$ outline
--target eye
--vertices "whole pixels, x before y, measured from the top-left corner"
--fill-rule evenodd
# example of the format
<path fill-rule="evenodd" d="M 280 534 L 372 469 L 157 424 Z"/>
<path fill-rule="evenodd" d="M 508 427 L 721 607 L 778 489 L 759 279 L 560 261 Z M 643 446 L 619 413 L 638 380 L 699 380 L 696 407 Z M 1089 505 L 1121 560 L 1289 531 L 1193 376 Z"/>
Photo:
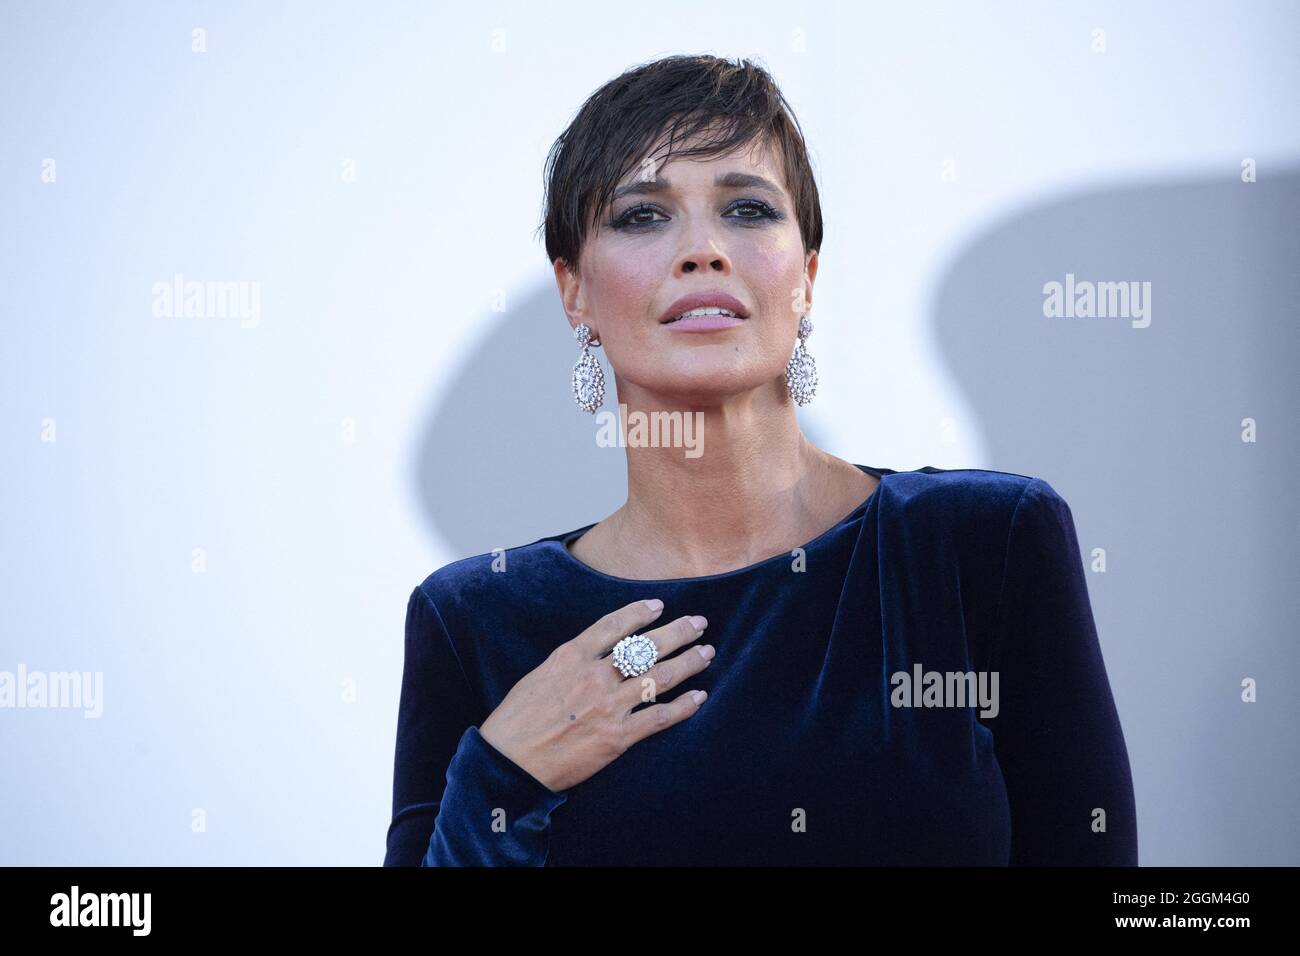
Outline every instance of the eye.
<path fill-rule="evenodd" d="M 636 217 L 654 214 L 661 211 L 649 204 L 640 204 L 629 208 L 609 223 L 609 228 L 617 230 L 632 227 L 638 227 L 652 224 L 657 221 L 650 219 L 641 219 Z"/>
<path fill-rule="evenodd" d="M 739 219 L 752 219 L 757 220 L 766 219 L 779 220 L 783 218 L 782 214 L 763 201 L 755 199 L 746 199 L 738 201 L 731 206 L 730 210 L 748 210 L 758 215 L 746 215 L 732 217 Z"/>

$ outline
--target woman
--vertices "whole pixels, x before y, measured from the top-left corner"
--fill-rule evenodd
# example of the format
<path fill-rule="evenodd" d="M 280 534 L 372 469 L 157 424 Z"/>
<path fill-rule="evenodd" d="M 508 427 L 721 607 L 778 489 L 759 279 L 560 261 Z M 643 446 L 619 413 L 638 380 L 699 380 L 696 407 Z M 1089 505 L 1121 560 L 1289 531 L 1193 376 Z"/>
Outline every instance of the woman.
<path fill-rule="evenodd" d="M 588 349 L 603 345 L 626 411 L 694 415 L 707 439 L 694 455 L 666 444 L 627 442 L 628 501 L 602 521 L 505 551 L 456 561 L 431 574 L 410 596 L 386 865 L 797 864 L 1137 864 L 1134 800 L 1126 749 L 1099 648 L 1069 505 L 1042 479 L 977 469 L 899 471 L 849 463 L 814 447 L 800 432 L 794 408 L 816 391 L 815 365 L 804 346 L 823 231 L 818 194 L 797 122 L 768 74 L 752 64 L 694 55 L 660 60 L 623 74 L 592 95 L 548 158 L 546 242 L 563 305 L 582 349 L 572 388 L 581 408 L 596 410 L 604 392 Z"/>

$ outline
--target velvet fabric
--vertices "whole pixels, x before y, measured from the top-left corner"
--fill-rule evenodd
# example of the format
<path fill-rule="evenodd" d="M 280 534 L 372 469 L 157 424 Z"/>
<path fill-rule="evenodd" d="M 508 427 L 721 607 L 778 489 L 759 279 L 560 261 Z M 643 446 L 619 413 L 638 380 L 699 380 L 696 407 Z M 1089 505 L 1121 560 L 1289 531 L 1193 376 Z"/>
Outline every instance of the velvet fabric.
<path fill-rule="evenodd" d="M 384 865 L 1137 865 L 1134 795 L 1126 746 L 1098 642 L 1072 513 L 1064 499 L 1043 479 L 990 470 L 923 468 L 908 472 L 857 465 L 882 481 L 857 508 L 802 548 L 730 572 L 694 578 L 641 581 L 610 576 L 583 564 L 565 546 L 591 525 L 504 551 L 457 560 L 430 574 L 409 596 L 396 742 L 393 805 Z M 519 679 L 607 611 L 652 596 L 666 603 L 652 628 L 686 614 L 704 614 L 710 623 L 698 642 L 716 646 L 714 662 L 660 701 L 697 687 L 710 693 L 696 714 L 637 743 L 596 775 L 556 793 L 485 741 L 477 728 Z M 900 675 L 918 678 L 929 672 L 983 674 L 997 706 L 925 706 L 924 679 L 905 689 Z"/>

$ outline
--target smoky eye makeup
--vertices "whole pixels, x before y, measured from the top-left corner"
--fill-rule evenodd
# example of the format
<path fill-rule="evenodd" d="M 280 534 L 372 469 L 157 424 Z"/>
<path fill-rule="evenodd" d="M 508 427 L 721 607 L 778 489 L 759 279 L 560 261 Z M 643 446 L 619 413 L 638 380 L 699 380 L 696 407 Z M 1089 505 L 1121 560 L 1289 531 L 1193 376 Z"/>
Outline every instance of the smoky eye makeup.
<path fill-rule="evenodd" d="M 746 225 L 785 220 L 784 214 L 767 202 L 756 198 L 742 198 L 728 203 L 723 212 L 725 218 L 737 220 Z M 662 224 L 666 219 L 642 218 L 657 215 L 667 216 L 660 207 L 653 203 L 643 202 L 635 204 L 612 216 L 606 224 L 608 228 L 618 231 L 637 231 Z"/>

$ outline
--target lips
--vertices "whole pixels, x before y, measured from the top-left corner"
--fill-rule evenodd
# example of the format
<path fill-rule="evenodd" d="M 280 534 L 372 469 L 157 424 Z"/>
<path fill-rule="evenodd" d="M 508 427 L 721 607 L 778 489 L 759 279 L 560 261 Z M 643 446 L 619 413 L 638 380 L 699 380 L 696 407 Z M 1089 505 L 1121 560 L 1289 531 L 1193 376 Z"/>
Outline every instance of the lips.
<path fill-rule="evenodd" d="M 661 324 L 670 323 L 684 313 L 698 308 L 713 307 L 730 310 L 742 319 L 749 318 L 749 312 L 739 300 L 730 295 L 720 292 L 701 292 L 681 297 L 671 305 L 661 317 Z"/>

